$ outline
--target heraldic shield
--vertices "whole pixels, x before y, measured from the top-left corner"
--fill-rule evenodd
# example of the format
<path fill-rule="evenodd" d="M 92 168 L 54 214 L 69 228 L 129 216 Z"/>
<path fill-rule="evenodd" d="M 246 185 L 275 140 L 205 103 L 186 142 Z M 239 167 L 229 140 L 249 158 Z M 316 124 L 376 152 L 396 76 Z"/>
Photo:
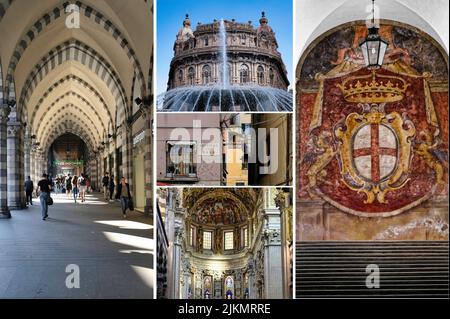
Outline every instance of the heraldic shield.
<path fill-rule="evenodd" d="M 429 198 L 437 188 L 445 187 L 443 166 L 438 157 L 432 154 L 431 147 L 437 145 L 441 133 L 428 87 L 429 73 L 420 74 L 396 72 L 385 69 L 370 70 L 366 68 L 362 68 L 345 74 L 319 74 L 315 77 L 320 83 L 319 93 L 316 100 L 309 128 L 310 136 L 310 149 L 315 149 L 315 156 L 305 157 L 310 163 L 306 173 L 307 189 L 309 193 L 322 198 L 342 210 L 361 216 L 388 216 L 400 213 L 419 204 Z"/>

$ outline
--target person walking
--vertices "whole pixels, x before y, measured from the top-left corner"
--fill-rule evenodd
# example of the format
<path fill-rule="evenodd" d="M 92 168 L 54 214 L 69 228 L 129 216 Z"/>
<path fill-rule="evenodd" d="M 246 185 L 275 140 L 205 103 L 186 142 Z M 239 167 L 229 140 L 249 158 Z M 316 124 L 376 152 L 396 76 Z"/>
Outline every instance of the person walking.
<path fill-rule="evenodd" d="M 75 175 L 72 180 L 72 191 L 75 204 L 76 202 L 77 204 L 77 199 L 79 191 L 78 184 L 78 177 Z"/>
<path fill-rule="evenodd" d="M 78 182 L 80 193 L 81 202 L 85 202 L 85 197 L 87 186 L 85 175 L 82 173 L 80 177 L 78 178 Z"/>
<path fill-rule="evenodd" d="M 34 186 L 33 181 L 32 181 L 30 176 L 28 176 L 24 186 L 25 186 L 26 198 L 26 204 L 29 205 L 27 204 L 33 205 L 32 200 L 32 196 L 34 188 Z"/>
<path fill-rule="evenodd" d="M 115 189 L 115 186 L 114 175 L 111 175 L 110 179 L 109 180 L 109 195 L 110 193 L 109 198 L 110 202 L 114 201 L 113 200 L 113 197 Z"/>
<path fill-rule="evenodd" d="M 69 173 L 66 179 L 66 191 L 68 199 L 70 199 L 71 194 L 72 190 L 72 178 L 70 174 Z"/>
<path fill-rule="evenodd" d="M 109 183 L 109 176 L 108 172 L 105 172 L 105 174 L 102 179 L 102 183 L 104 195 L 104 200 L 107 201 L 109 196 L 108 197 Z"/>
<path fill-rule="evenodd" d="M 127 217 L 126 212 L 129 207 L 131 199 L 132 199 L 129 185 L 126 181 L 125 177 L 122 177 L 120 182 L 117 187 L 116 199 L 120 199 L 123 217 L 125 218 Z"/>
<path fill-rule="evenodd" d="M 51 187 L 51 183 L 48 179 L 47 175 L 43 174 L 42 178 L 38 183 L 38 188 L 40 191 L 40 202 L 41 206 L 42 220 L 44 220 L 45 221 L 48 217 L 48 200 L 50 196 Z"/>

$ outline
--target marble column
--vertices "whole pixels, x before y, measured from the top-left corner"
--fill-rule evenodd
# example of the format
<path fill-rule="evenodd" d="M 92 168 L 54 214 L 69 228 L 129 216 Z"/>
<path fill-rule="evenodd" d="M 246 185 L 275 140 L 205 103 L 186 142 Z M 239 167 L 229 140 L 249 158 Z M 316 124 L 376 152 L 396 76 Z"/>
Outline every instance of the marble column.
<path fill-rule="evenodd" d="M 281 215 L 279 210 L 275 205 L 275 189 L 265 189 L 266 194 L 266 198 L 264 210 L 264 214 L 265 224 L 262 237 L 264 245 L 264 284 L 265 294 L 264 298 L 271 299 L 283 299 L 283 281 L 282 274 L 283 270 L 282 259 L 281 232 Z"/>
<path fill-rule="evenodd" d="M 290 193 L 280 189 L 275 199 L 277 207 L 281 210 L 281 243 L 282 247 L 283 285 L 283 298 L 288 299 L 292 298 L 293 293 L 292 280 L 292 256 L 293 236 L 292 209 L 292 205 L 289 203 L 291 202 Z"/>
<path fill-rule="evenodd" d="M 152 118 L 151 105 L 145 105 L 143 113 L 143 118 L 145 121 L 145 143 L 146 147 L 144 157 L 145 183 L 145 201 L 144 214 L 147 216 L 151 216 L 153 212 L 153 176 L 152 153 L 153 149 L 152 132 Z"/>
<path fill-rule="evenodd" d="M 122 177 L 118 175 L 124 176 L 127 180 L 130 185 L 130 188 L 133 189 L 133 183 L 134 185 L 132 169 L 131 171 L 133 157 L 132 156 L 132 137 L 131 139 L 132 131 L 132 127 L 127 123 L 123 129 L 122 138 L 121 154 L 122 156 L 122 169 L 120 173 L 119 171 L 118 162 L 116 156 L 117 143 L 115 141 L 115 149 L 114 154 L 115 160 L 117 167 L 116 171 L 117 175 L 117 179 L 118 178 Z"/>
<path fill-rule="evenodd" d="M 174 275 L 173 278 L 173 295 L 172 295 L 174 299 L 178 299 L 180 298 L 180 294 L 181 266 L 181 249 L 182 251 L 180 238 L 182 235 L 179 228 L 177 230 L 175 235 L 176 239 L 174 243 L 174 248 L 172 252 L 174 261 L 172 270 Z"/>
<path fill-rule="evenodd" d="M 248 276 L 248 283 L 249 295 L 249 299 L 254 299 L 256 298 L 255 287 L 255 273 L 253 261 L 250 261 L 248 267 L 248 272 L 247 270 Z"/>
<path fill-rule="evenodd" d="M 97 177 L 98 173 L 97 160 L 97 154 L 95 151 L 92 155 L 90 162 L 91 172 L 90 172 L 91 188 L 93 189 L 97 189 Z"/>
<path fill-rule="evenodd" d="M 29 169 L 29 174 L 31 178 L 31 179 L 35 184 L 35 179 L 34 162 L 34 149 L 30 142 L 30 148 Z"/>
<path fill-rule="evenodd" d="M 7 104 L 0 105 L 0 219 L 11 218 L 10 209 L 9 211 L 7 200 L 7 127 L 8 117 L 10 112 L 10 108 Z"/>
<path fill-rule="evenodd" d="M 183 261 L 183 265 L 182 269 L 183 275 L 181 295 L 181 299 L 188 299 L 189 297 L 189 286 L 191 272 L 191 268 L 190 264 L 189 259 L 184 258 Z"/>
<path fill-rule="evenodd" d="M 31 169 L 30 165 L 31 157 L 31 140 L 28 133 L 25 135 L 24 146 L 24 172 L 25 180 L 29 175 L 31 178 Z"/>
<path fill-rule="evenodd" d="M 7 163 L 8 167 L 7 178 L 8 176 L 7 189 L 8 194 L 7 197 L 8 205 L 10 209 L 20 209 L 24 208 L 25 204 L 23 200 L 23 185 L 24 181 L 22 177 L 23 169 L 22 162 L 20 159 L 22 155 L 20 146 L 21 144 L 21 123 L 17 122 L 10 122 L 7 126 Z"/>
<path fill-rule="evenodd" d="M 40 151 L 37 147 L 35 150 L 34 164 L 35 178 L 35 182 L 36 186 L 42 175 L 42 173 L 40 165 Z"/>

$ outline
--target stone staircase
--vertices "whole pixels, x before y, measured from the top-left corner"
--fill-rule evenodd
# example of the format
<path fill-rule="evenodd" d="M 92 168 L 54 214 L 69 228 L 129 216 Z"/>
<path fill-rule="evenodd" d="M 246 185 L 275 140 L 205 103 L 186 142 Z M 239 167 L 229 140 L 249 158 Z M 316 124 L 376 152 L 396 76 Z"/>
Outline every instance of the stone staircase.
<path fill-rule="evenodd" d="M 296 243 L 296 298 L 448 298 L 449 290 L 449 245 L 448 241 L 305 241 Z M 375 264 L 379 266 L 380 274 L 380 288 L 366 288 L 366 278 L 370 274 L 366 272 L 366 267 L 370 264 Z"/>

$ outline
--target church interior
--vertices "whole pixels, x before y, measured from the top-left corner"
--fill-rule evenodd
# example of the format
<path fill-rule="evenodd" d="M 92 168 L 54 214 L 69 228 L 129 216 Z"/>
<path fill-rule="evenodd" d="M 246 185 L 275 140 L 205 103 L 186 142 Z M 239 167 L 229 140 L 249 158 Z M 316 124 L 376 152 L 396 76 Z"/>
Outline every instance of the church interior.
<path fill-rule="evenodd" d="M 273 299 L 292 298 L 292 193 L 290 189 L 265 188 L 250 189 L 246 188 L 159 188 L 157 192 L 158 227 L 157 232 L 157 267 L 158 271 L 157 286 L 158 298 L 181 299 Z"/>

